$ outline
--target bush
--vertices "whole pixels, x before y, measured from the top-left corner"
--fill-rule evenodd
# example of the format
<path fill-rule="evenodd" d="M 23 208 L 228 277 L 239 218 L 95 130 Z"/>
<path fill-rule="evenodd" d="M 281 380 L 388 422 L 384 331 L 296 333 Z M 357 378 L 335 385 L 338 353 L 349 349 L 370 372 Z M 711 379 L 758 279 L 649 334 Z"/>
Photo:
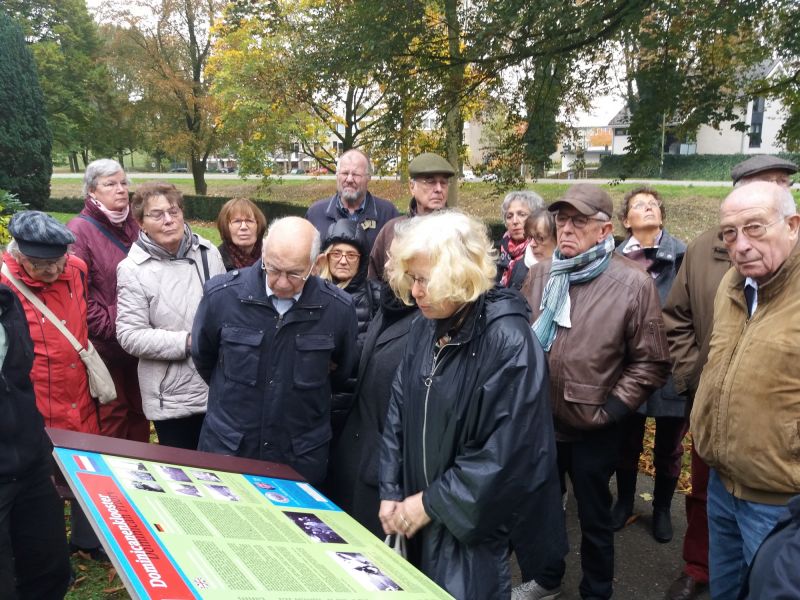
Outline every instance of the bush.
<path fill-rule="evenodd" d="M 15 194 L 33 208 L 40 208 L 45 204 L 49 196 L 52 167 L 51 160 L 52 135 L 46 119 L 43 98 L 32 53 L 27 46 L 21 28 L 7 15 L 0 10 L 0 187 Z"/>
<path fill-rule="evenodd" d="M 184 216 L 188 219 L 204 221 L 215 221 L 223 204 L 228 201 L 231 197 L 219 196 L 212 196 L 190 195 L 186 194 L 184 198 Z M 307 206 L 278 201 L 274 202 L 256 199 L 252 201 L 262 210 L 269 221 L 286 216 L 304 216 L 307 209 Z M 62 197 L 60 198 L 50 198 L 43 210 L 49 212 L 78 213 L 84 208 L 84 199 L 77 197 Z"/>
<path fill-rule="evenodd" d="M 0 246 L 7 245 L 11 238 L 8 229 L 8 225 L 13 214 L 26 209 L 27 205 L 19 201 L 16 195 L 7 191 L 0 189 Z"/>
<path fill-rule="evenodd" d="M 728 181 L 732 167 L 753 155 L 736 154 L 732 155 L 665 155 L 662 179 L 673 180 Z M 618 179 L 631 178 L 659 178 L 659 166 L 658 161 L 633 163 L 628 155 L 615 155 L 601 158 L 600 166 L 596 174 L 597 177 Z M 778 156 L 800 164 L 800 153 L 780 153 Z"/>

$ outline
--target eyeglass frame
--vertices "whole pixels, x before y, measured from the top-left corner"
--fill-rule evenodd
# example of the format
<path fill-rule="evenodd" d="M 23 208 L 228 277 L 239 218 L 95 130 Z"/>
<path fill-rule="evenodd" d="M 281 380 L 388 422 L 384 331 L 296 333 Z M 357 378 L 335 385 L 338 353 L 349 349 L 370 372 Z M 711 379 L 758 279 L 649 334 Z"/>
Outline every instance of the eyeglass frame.
<path fill-rule="evenodd" d="M 54 266 L 60 268 L 64 266 L 68 256 L 65 254 L 58 258 L 54 259 L 42 259 L 47 262 L 43 265 L 40 259 L 33 259 L 18 251 L 18 256 L 24 259 L 30 266 L 33 271 L 39 272 L 43 272 Z"/>
<path fill-rule="evenodd" d="M 356 252 L 344 252 L 340 250 L 332 250 L 326 253 L 327 257 L 332 259 L 336 262 L 340 261 L 343 256 L 349 264 L 358 261 L 361 257 L 360 253 Z M 336 256 L 338 253 L 338 257 Z"/>
<path fill-rule="evenodd" d="M 766 236 L 768 229 L 779 222 L 784 221 L 788 217 L 782 216 L 778 218 L 778 219 L 767 224 L 757 223 L 749 223 L 740 227 L 728 226 L 720 229 L 718 236 L 721 241 L 729 246 L 737 242 L 740 229 L 747 239 L 754 240 L 761 239 Z M 748 228 L 755 229 L 755 231 L 763 231 L 759 235 L 753 235 L 745 230 Z M 727 240 L 725 236 L 726 231 L 734 234 L 733 239 Z"/>
<path fill-rule="evenodd" d="M 147 217 L 157 222 L 163 222 L 166 214 L 169 214 L 172 218 L 176 218 L 183 213 L 183 209 L 179 206 L 176 205 L 166 210 L 160 209 L 156 209 L 155 213 L 160 213 L 160 216 L 154 216 L 153 212 L 147 213 L 143 213 L 142 217 Z"/>
<path fill-rule="evenodd" d="M 229 226 L 233 226 L 241 229 L 242 224 L 246 225 L 249 228 L 256 227 L 258 223 L 257 220 L 249 218 L 237 218 L 229 221 Z"/>
<path fill-rule="evenodd" d="M 306 276 L 301 276 L 296 273 L 292 273 L 282 270 L 275 269 L 275 268 L 262 262 L 262 269 L 265 273 L 267 277 L 276 277 L 275 281 L 279 280 L 281 276 L 285 276 L 288 281 L 301 282 L 306 282 L 311 276 L 314 266 L 313 261 Z"/>
<path fill-rule="evenodd" d="M 663 203 L 656 199 L 648 201 L 641 200 L 629 205 L 629 210 L 639 210 L 649 208 L 656 208 L 660 209 L 663 207 Z"/>
<path fill-rule="evenodd" d="M 421 175 L 412 179 L 413 181 L 427 188 L 432 188 L 439 184 L 443 188 L 449 187 L 452 176 L 442 175 L 443 180 L 438 178 L 436 175 Z"/>
<path fill-rule="evenodd" d="M 554 216 L 554 220 L 557 228 L 562 228 L 567 225 L 568 222 L 572 222 L 573 226 L 576 229 L 583 230 L 589 223 L 589 221 L 596 221 L 604 223 L 610 222 L 610 220 L 578 214 L 569 216 L 563 214 L 557 211 Z M 563 223 L 559 224 L 559 218 L 564 219 Z M 576 222 L 576 218 L 581 221 Z"/>

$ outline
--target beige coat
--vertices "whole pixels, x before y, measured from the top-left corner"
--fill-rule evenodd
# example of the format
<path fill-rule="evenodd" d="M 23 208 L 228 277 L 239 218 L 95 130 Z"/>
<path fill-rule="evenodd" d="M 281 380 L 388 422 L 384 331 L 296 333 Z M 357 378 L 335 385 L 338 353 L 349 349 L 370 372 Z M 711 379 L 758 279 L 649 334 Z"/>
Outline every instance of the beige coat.
<path fill-rule="evenodd" d="M 759 287 L 757 311 L 748 321 L 743 289 L 744 278 L 735 270 L 730 270 L 722 280 L 715 299 L 713 328 L 708 359 L 702 374 L 691 417 L 695 448 L 706 463 L 717 471 L 729 492 L 744 500 L 777 505 L 785 505 L 792 496 L 800 493 L 800 331 L 800 251 L 796 248 L 775 276 Z"/>
<path fill-rule="evenodd" d="M 117 340 L 125 351 L 139 358 L 138 371 L 144 414 L 149 420 L 161 420 L 184 417 L 206 411 L 208 387 L 198 374 L 187 351 L 187 339 L 191 331 L 195 314 L 203 294 L 204 275 L 200 246 L 206 246 L 210 277 L 227 272 L 218 251 L 209 241 L 199 237 L 185 259 L 168 261 L 152 256 L 137 244 L 133 245 L 127 257 L 117 267 L 118 303 L 116 325 Z"/>

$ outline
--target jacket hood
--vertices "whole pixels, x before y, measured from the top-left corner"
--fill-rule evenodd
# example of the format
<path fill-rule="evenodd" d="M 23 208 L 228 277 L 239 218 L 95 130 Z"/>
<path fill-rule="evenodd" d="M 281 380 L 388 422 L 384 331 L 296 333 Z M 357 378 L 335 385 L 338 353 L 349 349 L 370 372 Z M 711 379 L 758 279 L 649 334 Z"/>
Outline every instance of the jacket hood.
<path fill-rule="evenodd" d="M 321 251 L 325 250 L 335 243 L 347 243 L 356 247 L 361 255 L 362 260 L 369 255 L 369 249 L 366 234 L 358 222 L 343 218 L 331 224 L 323 241 Z"/>
<path fill-rule="evenodd" d="M 343 218 L 330 225 L 326 236 L 322 244 L 321 251 L 324 251 L 328 248 L 337 243 L 345 243 L 351 245 L 357 249 L 360 255 L 358 271 L 347 286 L 346 291 L 350 292 L 361 287 L 366 279 L 370 252 L 366 234 L 362 228 L 360 223 Z"/>

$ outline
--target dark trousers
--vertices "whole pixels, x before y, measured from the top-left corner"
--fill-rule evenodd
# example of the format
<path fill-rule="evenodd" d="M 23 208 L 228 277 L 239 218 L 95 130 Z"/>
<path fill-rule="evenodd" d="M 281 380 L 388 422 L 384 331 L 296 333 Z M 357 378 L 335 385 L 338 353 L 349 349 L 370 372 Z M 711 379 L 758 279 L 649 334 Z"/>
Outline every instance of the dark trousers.
<path fill-rule="evenodd" d="M 141 396 L 136 366 L 137 362 L 135 358 L 132 362 L 125 362 L 121 366 L 115 365 L 108 367 L 116 388 L 117 399 L 110 403 L 99 406 L 100 431 L 102 435 L 146 443 L 149 442 L 150 426 L 149 422 L 143 413 Z"/>
<path fill-rule="evenodd" d="M 579 587 L 582 599 L 609 599 L 613 592 L 614 556 L 614 534 L 611 523 L 611 506 L 612 498 L 609 488 L 609 480 L 617 464 L 619 443 L 619 426 L 612 425 L 600 430 L 584 432 L 581 440 L 569 442 L 557 442 L 558 464 L 561 476 L 569 475 L 577 505 L 581 531 L 581 562 L 583 576 Z"/>
<path fill-rule="evenodd" d="M 707 491 L 709 476 L 709 468 L 695 451 L 693 444 L 691 450 L 691 476 L 692 492 L 686 496 L 687 527 L 683 544 L 683 556 L 685 563 L 684 572 L 699 582 L 708 583 L 709 579 L 709 537 L 707 511 Z"/>
<path fill-rule="evenodd" d="M 43 460 L 36 468 L 15 480 L 0 483 L 0 600 L 62 600 L 67 590 L 71 573 L 65 533 L 63 503 L 59 498 L 51 479 L 51 466 L 49 460 Z"/>
<path fill-rule="evenodd" d="M 653 454 L 653 462 L 657 476 L 676 478 L 680 476 L 683 451 L 682 440 L 686 432 L 687 426 L 686 418 L 681 417 L 655 417 L 655 436 Z M 639 457 L 643 450 L 643 443 L 646 421 L 646 415 L 634 413 L 624 419 L 620 425 L 620 454 L 617 469 L 638 471 Z"/>
<path fill-rule="evenodd" d="M 200 413 L 181 418 L 153 421 L 160 445 L 187 449 L 196 450 L 199 442 L 199 438 L 205 416 L 205 413 Z"/>
<path fill-rule="evenodd" d="M 568 545 L 562 500 L 561 484 L 556 470 L 537 492 L 526 498 L 521 507 L 517 519 L 510 536 L 512 549 L 516 555 L 523 582 L 534 580 L 546 589 L 559 588 L 565 572 L 565 557 L 568 551 Z"/>

